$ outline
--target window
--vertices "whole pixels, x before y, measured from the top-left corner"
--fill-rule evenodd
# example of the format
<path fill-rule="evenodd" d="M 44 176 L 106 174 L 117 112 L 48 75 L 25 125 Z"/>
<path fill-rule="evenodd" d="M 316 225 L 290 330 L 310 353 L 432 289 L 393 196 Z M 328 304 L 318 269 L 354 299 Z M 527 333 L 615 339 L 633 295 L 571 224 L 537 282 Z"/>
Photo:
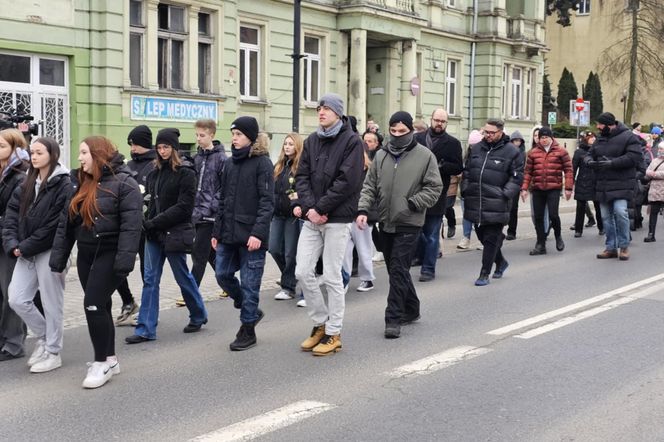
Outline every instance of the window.
<path fill-rule="evenodd" d="M 590 0 L 581 0 L 577 2 L 577 15 L 586 15 L 590 14 Z"/>
<path fill-rule="evenodd" d="M 455 7 L 456 5 L 456 0 L 447 0 L 447 6 L 450 7 Z"/>
<path fill-rule="evenodd" d="M 457 83 L 458 73 L 458 61 L 452 60 L 448 60 L 447 64 L 446 81 L 446 108 L 449 115 L 457 115 L 456 104 Z"/>
<path fill-rule="evenodd" d="M 504 117 L 507 113 L 507 107 L 508 103 L 507 96 L 507 82 L 509 65 L 505 65 L 503 68 L 502 91 L 501 89 L 502 104 L 502 108 L 501 110 Z"/>
<path fill-rule="evenodd" d="M 239 62 L 240 68 L 240 93 L 241 97 L 246 98 L 258 99 L 260 93 L 259 89 L 260 67 L 260 28 L 244 25 L 240 27 L 240 58 Z"/>
<path fill-rule="evenodd" d="M 535 108 L 536 70 L 526 67 L 506 64 L 503 68 L 502 99 L 502 107 L 503 117 L 514 119 L 531 120 L 535 118 Z"/>
<path fill-rule="evenodd" d="M 523 96 L 524 94 L 524 108 L 523 119 L 533 119 L 533 114 L 532 110 L 533 106 L 532 100 L 533 90 L 534 70 L 530 69 L 527 69 L 525 75 L 525 82 Z"/>
<path fill-rule="evenodd" d="M 198 13 L 198 32 L 199 36 L 198 51 L 198 88 L 200 93 L 212 93 L 211 85 L 212 81 L 212 47 L 213 41 L 211 27 L 211 16 L 207 13 Z"/>
<path fill-rule="evenodd" d="M 521 116 L 521 112 L 522 80 L 521 76 L 522 72 L 521 68 L 517 67 L 513 67 L 512 71 L 511 86 L 511 118 L 518 118 Z"/>
<path fill-rule="evenodd" d="M 304 38 L 304 53 L 305 57 L 304 64 L 304 100 L 310 102 L 318 102 L 320 94 L 321 48 L 321 39 L 316 37 L 306 36 Z"/>
<path fill-rule="evenodd" d="M 0 82 L 31 83 L 31 76 L 30 72 L 31 61 L 30 57 L 24 56 L 19 56 L 7 54 L 0 54 Z"/>
<path fill-rule="evenodd" d="M 185 22 L 185 8 L 161 3 L 158 6 L 158 81 L 160 89 L 174 89 L 179 90 L 183 89 L 184 63 L 184 51 L 186 35 Z"/>
<path fill-rule="evenodd" d="M 140 0 L 130 0 L 130 23 L 129 46 L 129 69 L 130 85 L 139 87 L 143 86 L 143 80 L 144 40 L 145 30 L 143 12 L 143 2 Z"/>

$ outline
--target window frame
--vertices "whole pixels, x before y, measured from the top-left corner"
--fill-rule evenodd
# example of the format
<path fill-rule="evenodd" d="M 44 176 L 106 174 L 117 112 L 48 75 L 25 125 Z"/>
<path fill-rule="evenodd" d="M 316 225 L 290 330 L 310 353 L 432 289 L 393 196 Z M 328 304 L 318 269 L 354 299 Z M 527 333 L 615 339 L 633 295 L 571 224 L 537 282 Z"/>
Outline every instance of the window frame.
<path fill-rule="evenodd" d="M 129 76 L 129 84 L 133 87 L 145 87 L 145 79 L 146 75 L 145 64 L 145 41 L 146 37 L 145 12 L 146 12 L 145 3 L 143 0 L 129 0 L 131 11 L 131 4 L 134 3 L 140 4 L 141 10 L 141 20 L 140 24 L 132 24 L 131 19 L 131 12 L 129 15 Z M 134 65 L 132 63 L 132 36 L 136 36 L 139 42 L 138 65 L 138 78 L 136 82 L 134 81 L 132 73 L 132 68 Z"/>
<path fill-rule="evenodd" d="M 157 25 L 157 59 L 158 69 L 162 67 L 162 75 L 157 78 L 160 90 L 174 90 L 181 91 L 185 90 L 186 81 L 185 77 L 187 72 L 185 68 L 187 56 L 188 26 L 188 7 L 184 5 L 178 5 L 160 2 L 159 6 L 164 5 L 168 7 L 168 25 L 170 29 L 172 16 L 170 13 L 171 8 L 183 9 L 183 31 L 175 31 L 168 29 L 161 28 L 159 22 Z M 172 68 L 175 64 L 173 58 L 173 41 L 181 43 L 181 51 L 179 63 L 180 67 L 180 85 L 174 85 Z M 160 47 L 160 40 L 166 41 L 165 60 Z M 166 67 L 167 73 L 163 72 L 164 67 Z"/>
<path fill-rule="evenodd" d="M 239 24 L 238 41 L 238 74 L 239 78 L 238 85 L 240 98 L 244 100 L 257 101 L 261 100 L 262 86 L 262 58 L 263 54 L 262 41 L 264 31 L 264 27 L 259 24 L 244 21 Z M 247 67 L 250 67 L 251 53 L 256 53 L 256 95 L 251 95 L 251 75 L 250 68 L 247 72 Z M 256 44 L 252 43 L 242 42 L 242 28 L 252 29 L 257 31 Z M 245 72 L 250 73 L 243 78 L 240 67 L 244 60 Z M 243 88 L 246 93 L 241 93 Z"/>
<path fill-rule="evenodd" d="M 322 68 L 323 58 L 322 54 L 324 45 L 324 38 L 318 35 L 307 33 L 305 33 L 302 42 L 303 67 L 302 65 L 303 73 L 302 79 L 303 83 L 303 101 L 308 104 L 317 103 L 321 96 L 321 90 Z M 305 43 L 307 37 L 318 40 L 318 52 L 317 54 L 306 52 L 306 47 Z M 311 68 L 314 62 L 318 62 L 317 77 L 316 81 L 317 87 L 315 93 L 315 98 L 312 94 L 311 79 L 312 81 Z"/>
<path fill-rule="evenodd" d="M 590 15 L 591 9 L 591 0 L 578 0 L 576 4 L 577 8 L 576 15 Z"/>
<path fill-rule="evenodd" d="M 460 60 L 454 59 L 448 59 L 446 63 L 445 82 L 445 94 L 446 110 L 448 114 L 455 116 L 459 115 L 457 111 L 458 99 L 458 93 L 459 89 L 458 85 Z M 451 67 L 452 63 L 454 66 L 454 76 L 450 76 Z"/>
<path fill-rule="evenodd" d="M 529 121 L 533 121 L 537 119 L 536 101 L 537 75 L 537 68 L 531 66 L 512 63 L 505 63 L 503 66 L 503 76 L 501 101 L 502 113 L 503 118 Z M 518 79 L 514 72 L 519 72 Z"/>
<path fill-rule="evenodd" d="M 510 80 L 510 118 L 517 119 L 521 119 L 523 95 L 523 73 L 524 69 L 520 66 L 512 66 Z M 517 71 L 519 74 L 518 79 L 514 77 Z"/>
<path fill-rule="evenodd" d="M 211 94 L 213 90 L 214 64 L 213 55 L 214 41 L 213 22 L 214 12 L 202 10 L 198 12 L 197 24 L 200 26 L 201 19 L 201 15 L 205 14 L 208 18 L 208 26 L 207 33 L 202 33 L 198 29 L 198 47 L 197 86 L 200 93 Z M 207 63 L 202 69 L 201 49 L 204 45 L 206 47 Z M 201 83 L 201 74 L 203 69 L 205 77 Z M 202 82 L 204 87 L 200 87 Z"/>

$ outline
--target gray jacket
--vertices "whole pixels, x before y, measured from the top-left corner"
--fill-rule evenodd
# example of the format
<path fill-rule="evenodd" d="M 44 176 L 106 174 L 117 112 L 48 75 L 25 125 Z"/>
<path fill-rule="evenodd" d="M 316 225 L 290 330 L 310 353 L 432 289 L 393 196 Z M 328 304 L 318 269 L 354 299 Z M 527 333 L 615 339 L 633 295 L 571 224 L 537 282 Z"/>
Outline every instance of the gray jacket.
<path fill-rule="evenodd" d="M 358 209 L 359 213 L 368 213 L 374 202 L 378 202 L 379 220 L 385 232 L 392 233 L 420 228 L 424 223 L 426 210 L 437 202 L 443 188 L 442 182 L 436 158 L 430 150 L 420 144 L 416 144 L 398 158 L 389 153 L 383 148 L 376 155 L 368 170 L 361 193 Z"/>

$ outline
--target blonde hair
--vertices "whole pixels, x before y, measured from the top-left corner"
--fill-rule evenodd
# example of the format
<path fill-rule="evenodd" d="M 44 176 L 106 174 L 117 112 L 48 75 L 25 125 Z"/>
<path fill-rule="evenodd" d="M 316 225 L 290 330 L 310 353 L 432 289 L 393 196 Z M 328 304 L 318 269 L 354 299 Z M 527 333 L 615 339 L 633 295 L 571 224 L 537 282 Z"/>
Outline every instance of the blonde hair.
<path fill-rule="evenodd" d="M 286 135 L 282 144 L 277 162 L 274 168 L 274 179 L 276 180 L 283 171 L 285 167 L 287 159 L 284 151 L 283 144 L 285 143 L 286 139 L 291 138 L 295 146 L 295 152 L 294 156 L 292 160 L 291 171 L 291 175 L 295 177 L 303 149 L 303 140 L 302 136 L 295 132 L 291 132 Z"/>

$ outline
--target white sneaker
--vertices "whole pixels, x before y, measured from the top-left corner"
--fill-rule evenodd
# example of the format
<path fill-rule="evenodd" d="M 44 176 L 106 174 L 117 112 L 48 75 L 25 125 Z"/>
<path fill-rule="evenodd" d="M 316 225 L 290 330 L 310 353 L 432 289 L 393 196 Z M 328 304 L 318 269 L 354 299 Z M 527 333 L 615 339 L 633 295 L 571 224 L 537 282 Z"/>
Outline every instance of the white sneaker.
<path fill-rule="evenodd" d="M 131 326 L 132 326 L 136 327 L 138 324 L 138 314 L 136 314 L 132 316 L 131 321 Z"/>
<path fill-rule="evenodd" d="M 372 260 L 374 262 L 383 262 L 384 260 L 384 256 L 382 252 L 377 252 L 373 255 Z"/>
<path fill-rule="evenodd" d="M 38 362 L 44 359 L 46 350 L 45 349 L 45 341 L 40 339 L 36 342 L 35 348 L 27 363 L 28 366 L 31 367 Z"/>
<path fill-rule="evenodd" d="M 113 370 L 108 362 L 96 362 L 88 363 L 89 368 L 88 369 L 87 375 L 82 384 L 83 388 L 91 389 L 100 387 L 110 380 L 113 375 Z"/>
<path fill-rule="evenodd" d="M 59 354 L 55 354 L 45 351 L 43 359 L 37 362 L 31 366 L 30 371 L 32 373 L 42 373 L 51 371 L 61 367 L 62 363 L 61 358 Z"/>
<path fill-rule="evenodd" d="M 470 239 L 464 236 L 461 240 L 456 247 L 461 250 L 468 250 L 470 246 Z"/>
<path fill-rule="evenodd" d="M 302 299 L 298 300 L 297 304 L 297 307 L 305 307 L 307 306 L 306 301 L 303 297 Z"/>
<path fill-rule="evenodd" d="M 484 245 L 480 244 L 476 247 L 476 250 L 478 250 L 482 251 L 484 247 L 482 246 Z"/>
<path fill-rule="evenodd" d="M 285 290 L 281 290 L 275 295 L 274 299 L 277 300 L 288 300 L 293 299 L 294 295 Z"/>
<path fill-rule="evenodd" d="M 112 374 L 115 375 L 119 375 L 121 372 L 119 363 L 117 359 L 118 358 L 111 359 L 110 357 L 106 359 L 106 363 L 110 365 Z"/>

